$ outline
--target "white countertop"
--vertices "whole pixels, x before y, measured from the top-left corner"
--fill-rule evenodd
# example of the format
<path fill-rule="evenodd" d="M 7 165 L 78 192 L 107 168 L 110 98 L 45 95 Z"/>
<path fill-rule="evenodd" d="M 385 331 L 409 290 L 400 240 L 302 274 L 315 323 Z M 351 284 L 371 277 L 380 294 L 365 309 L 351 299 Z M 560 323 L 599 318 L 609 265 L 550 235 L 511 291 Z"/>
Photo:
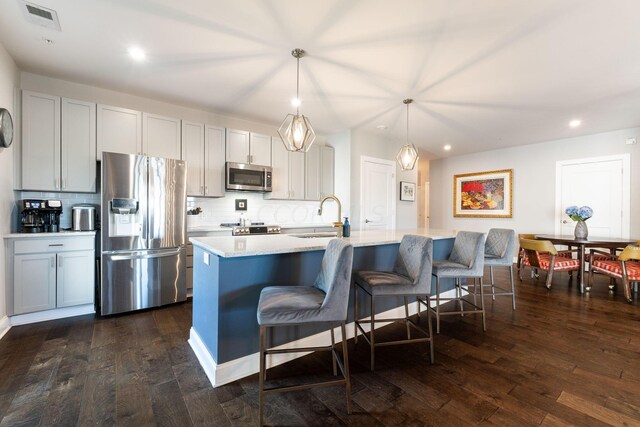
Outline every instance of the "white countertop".
<path fill-rule="evenodd" d="M 224 258 L 299 252 L 319 250 L 324 250 L 329 242 L 333 237 L 301 238 L 294 235 L 281 234 L 275 235 L 202 237 L 193 237 L 189 239 L 194 245 L 214 254 Z M 434 240 L 455 237 L 457 231 L 434 229 L 412 229 L 408 230 L 368 231 L 352 231 L 350 238 L 344 238 L 356 247 L 399 243 L 405 234 L 417 234 L 433 238 Z"/>
<path fill-rule="evenodd" d="M 95 236 L 97 231 L 63 231 L 61 232 L 35 233 L 12 233 L 2 236 L 6 239 L 33 238 L 55 238 L 66 237 L 89 236 Z"/>

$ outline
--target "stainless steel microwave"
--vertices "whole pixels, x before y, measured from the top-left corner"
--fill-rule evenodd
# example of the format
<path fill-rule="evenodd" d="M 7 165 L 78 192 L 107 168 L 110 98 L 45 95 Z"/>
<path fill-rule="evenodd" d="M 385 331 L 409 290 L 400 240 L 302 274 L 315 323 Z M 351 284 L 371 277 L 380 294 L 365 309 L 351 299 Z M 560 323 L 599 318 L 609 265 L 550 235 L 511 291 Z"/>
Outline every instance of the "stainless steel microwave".
<path fill-rule="evenodd" d="M 239 191 L 272 192 L 272 167 L 240 163 L 226 162 L 226 173 L 225 186 L 226 190 Z"/>

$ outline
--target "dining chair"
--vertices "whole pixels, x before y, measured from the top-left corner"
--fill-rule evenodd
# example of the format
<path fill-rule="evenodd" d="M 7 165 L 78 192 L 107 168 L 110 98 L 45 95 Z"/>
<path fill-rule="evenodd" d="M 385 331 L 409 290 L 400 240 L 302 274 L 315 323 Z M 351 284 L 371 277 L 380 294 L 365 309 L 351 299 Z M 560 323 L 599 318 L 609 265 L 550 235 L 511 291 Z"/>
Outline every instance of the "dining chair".
<path fill-rule="evenodd" d="M 563 251 L 558 251 L 550 241 L 546 240 L 542 240 L 520 239 L 520 247 L 526 252 L 522 263 L 522 267 L 528 267 L 537 269 L 547 271 L 546 286 L 549 290 L 551 286 L 554 271 L 567 271 L 570 275 L 570 279 L 572 279 L 572 271 L 580 271 L 580 260 L 569 256 L 578 249 Z M 522 272 L 524 268 L 519 271 L 519 280 L 522 281 Z"/>
<path fill-rule="evenodd" d="M 593 282 L 594 274 L 602 274 L 614 278 L 622 280 L 626 300 L 630 303 L 632 300 L 631 283 L 640 281 L 640 246 L 634 245 L 628 245 L 617 257 L 595 249 L 590 249 L 590 254 L 593 261 L 590 265 L 587 292 L 591 289 Z M 603 259 L 593 259 L 596 254 L 600 255 Z M 605 260 L 604 256 L 609 256 Z"/>
<path fill-rule="evenodd" d="M 489 273 L 490 283 L 484 283 L 482 286 L 491 288 L 492 299 L 495 300 L 496 296 L 512 296 L 512 308 L 515 310 L 515 287 L 513 275 L 513 260 L 515 241 L 515 231 L 511 229 L 505 229 L 491 228 L 487 234 L 484 252 L 484 265 L 489 267 Z M 511 286 L 510 290 L 502 288 L 495 284 L 493 267 L 507 267 L 509 271 L 510 282 Z M 474 302 L 476 298 L 477 289 L 481 285 L 477 285 L 474 279 L 473 288 Z"/>
<path fill-rule="evenodd" d="M 436 279 L 436 303 L 435 308 L 429 307 L 436 315 L 436 332 L 440 333 L 440 317 L 448 315 L 462 315 L 476 313 L 482 314 L 483 331 L 486 331 L 486 320 L 484 304 L 484 289 L 482 280 L 484 267 L 484 250 L 486 238 L 486 234 L 477 232 L 461 231 L 456 235 L 450 256 L 445 260 L 434 260 L 432 274 Z M 462 283 L 462 279 L 470 279 L 479 279 L 480 299 L 480 306 L 464 298 L 463 291 L 471 293 L 467 285 Z M 449 278 L 454 279 L 456 296 L 444 298 L 440 296 L 440 283 L 442 278 Z M 441 302 L 457 301 L 459 305 L 459 310 L 445 311 L 441 310 Z M 464 304 L 471 305 L 472 310 L 464 310 Z"/>
<path fill-rule="evenodd" d="M 395 345 L 422 342 L 429 342 L 430 362 L 434 363 L 434 348 L 431 315 L 427 309 L 427 331 L 409 318 L 408 297 L 416 297 L 418 305 L 423 304 L 429 308 L 431 292 L 433 252 L 433 242 L 431 238 L 414 235 L 406 235 L 402 238 L 393 270 L 389 272 L 381 271 L 358 271 L 353 274 L 355 289 L 354 318 L 355 342 L 357 343 L 359 330 L 370 347 L 370 367 L 373 372 L 375 365 L 375 348 L 381 346 Z M 385 319 L 375 320 L 375 300 L 382 297 L 404 297 L 405 317 L 396 319 L 383 318 Z M 402 319 L 406 324 L 407 340 L 377 342 L 375 338 L 375 322 L 384 322 L 397 321 Z M 370 320 L 360 320 L 358 305 L 358 288 L 370 297 Z M 411 332 L 412 327 L 427 337 L 411 338 Z M 370 324 L 369 338 L 363 328 L 362 323 Z"/>
<path fill-rule="evenodd" d="M 517 269 L 518 277 L 520 277 L 520 270 L 523 265 L 522 265 L 526 256 L 524 249 L 520 246 L 518 250 L 517 265 Z M 524 239 L 531 240 L 535 240 L 536 234 L 530 234 L 522 233 L 518 235 L 518 240 Z M 531 269 L 532 279 L 535 273 L 537 278 L 537 272 Z"/>
<path fill-rule="evenodd" d="M 321 263 L 321 270 L 313 286 L 270 286 L 262 289 L 258 305 L 257 318 L 260 329 L 259 412 L 260 425 L 263 425 L 264 405 L 265 394 L 298 390 L 311 387 L 346 384 L 347 410 L 351 414 L 351 388 L 345 323 L 346 323 L 353 257 L 353 246 L 340 239 L 334 239 L 329 242 Z M 333 367 L 333 374 L 337 375 L 336 364 L 340 369 L 343 378 L 334 380 L 296 385 L 265 387 L 266 373 L 266 359 L 268 355 L 275 354 L 320 351 L 331 351 Z M 320 322 L 331 326 L 331 346 L 279 349 L 267 348 L 269 328 L 306 325 Z M 342 358 L 335 349 L 334 326 L 340 324 L 342 343 Z"/>

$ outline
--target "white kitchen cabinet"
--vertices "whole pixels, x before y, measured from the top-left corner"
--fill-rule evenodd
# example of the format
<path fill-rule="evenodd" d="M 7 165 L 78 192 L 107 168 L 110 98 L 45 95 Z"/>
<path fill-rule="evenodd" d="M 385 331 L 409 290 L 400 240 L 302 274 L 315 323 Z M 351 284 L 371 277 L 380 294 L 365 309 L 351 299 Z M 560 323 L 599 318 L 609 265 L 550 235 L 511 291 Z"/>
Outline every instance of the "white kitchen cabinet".
<path fill-rule="evenodd" d="M 321 147 L 317 144 L 313 144 L 305 154 L 305 200 L 321 200 Z"/>
<path fill-rule="evenodd" d="M 250 163 L 263 166 L 271 166 L 271 145 L 272 139 L 269 135 L 264 135 L 251 132 L 250 135 Z"/>
<path fill-rule="evenodd" d="M 38 254 L 16 255 L 13 260 L 14 278 L 14 283 L 19 285 L 14 287 L 13 313 L 8 314 L 20 314 L 51 309 L 56 308 L 56 254 L 42 253 L 44 254 Z"/>
<path fill-rule="evenodd" d="M 207 125 L 205 128 L 205 134 L 204 157 L 206 162 L 204 178 L 205 186 L 205 196 L 210 197 L 223 197 L 225 194 L 225 129 Z"/>
<path fill-rule="evenodd" d="M 226 162 L 245 163 L 266 166 L 271 166 L 271 136 L 231 129 L 227 129 L 226 134 Z"/>
<path fill-rule="evenodd" d="M 325 145 L 320 147 L 321 158 L 320 167 L 320 198 L 335 194 L 335 151 L 333 147 Z"/>
<path fill-rule="evenodd" d="M 57 287 L 57 298 L 56 307 L 63 307 L 84 304 L 90 304 L 94 302 L 94 291 L 93 280 L 89 281 L 86 279 L 94 276 L 94 271 L 95 260 L 93 251 L 71 251 L 73 252 L 57 253 L 57 279 L 56 283 Z"/>
<path fill-rule="evenodd" d="M 205 172 L 204 141 L 204 124 L 182 121 L 182 159 L 186 161 L 187 167 L 187 196 L 204 196 L 204 176 Z"/>
<path fill-rule="evenodd" d="M 148 156 L 175 159 L 181 159 L 181 119 L 166 117 L 148 113 L 142 113 L 143 132 L 142 133 L 142 153 Z"/>
<path fill-rule="evenodd" d="M 61 155 L 61 190 L 72 192 L 96 192 L 96 104 L 62 97 Z"/>
<path fill-rule="evenodd" d="M 95 289 L 95 236 L 85 233 L 76 237 L 71 233 L 56 233 L 55 235 L 41 237 L 25 236 L 4 238 L 7 257 L 7 266 L 6 277 L 8 289 L 8 297 L 7 311 L 9 315 L 16 315 L 73 306 L 93 304 Z"/>
<path fill-rule="evenodd" d="M 97 107 L 97 160 L 101 160 L 103 151 L 130 154 L 142 154 L 142 113 L 138 111 L 99 104 Z"/>
<path fill-rule="evenodd" d="M 182 158 L 187 161 L 187 195 L 199 197 L 224 197 L 225 129 L 197 123 L 183 122 L 182 131 L 183 147 Z"/>
<path fill-rule="evenodd" d="M 61 147 L 60 118 L 60 97 L 26 91 L 22 91 L 22 190 L 60 191 L 60 151 Z"/>
<path fill-rule="evenodd" d="M 304 200 L 305 188 L 305 152 L 290 152 L 286 150 L 283 144 L 276 140 L 272 144 L 272 192 L 264 194 L 266 199 L 299 200 Z"/>
<path fill-rule="evenodd" d="M 27 91 L 23 91 L 22 96 L 23 119 L 22 158 L 22 190 L 86 192 L 96 192 L 96 113 L 95 104 L 81 101 Z"/>

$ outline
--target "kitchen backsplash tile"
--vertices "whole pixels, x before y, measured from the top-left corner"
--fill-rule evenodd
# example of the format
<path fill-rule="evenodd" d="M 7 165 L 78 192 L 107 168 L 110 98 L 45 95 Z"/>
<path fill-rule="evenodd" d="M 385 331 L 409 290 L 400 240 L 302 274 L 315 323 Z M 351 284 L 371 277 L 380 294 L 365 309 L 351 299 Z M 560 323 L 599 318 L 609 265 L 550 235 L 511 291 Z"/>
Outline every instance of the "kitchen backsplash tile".
<path fill-rule="evenodd" d="M 72 206 L 79 204 L 90 204 L 98 206 L 100 203 L 100 193 L 66 193 L 44 192 L 21 191 L 16 194 L 17 201 L 25 199 L 57 199 L 61 200 L 63 208 L 63 212 L 60 218 L 60 227 L 63 229 L 69 229 L 72 225 Z M 13 226 L 17 229 L 18 223 Z"/>
<path fill-rule="evenodd" d="M 307 225 L 331 223 L 337 219 L 337 206 L 334 202 L 330 201 L 325 204 L 322 216 L 317 215 L 319 201 L 301 201 L 265 200 L 261 193 L 239 193 L 227 192 L 225 198 L 205 198 L 187 197 L 187 209 L 199 207 L 203 210 L 200 215 L 188 215 L 188 227 L 215 226 L 227 222 L 235 222 L 239 220 L 241 211 L 235 211 L 235 199 L 247 199 L 247 211 L 243 211 L 243 216 L 254 222 L 263 222 L 269 224 L 294 225 Z M 61 216 L 61 228 L 70 228 L 72 223 L 72 206 L 79 204 L 91 204 L 99 206 L 100 202 L 100 193 L 66 193 L 19 191 L 16 194 L 16 200 L 29 199 L 58 199 L 62 201 L 63 207 L 63 212 Z M 18 228 L 17 222 L 14 227 Z"/>

